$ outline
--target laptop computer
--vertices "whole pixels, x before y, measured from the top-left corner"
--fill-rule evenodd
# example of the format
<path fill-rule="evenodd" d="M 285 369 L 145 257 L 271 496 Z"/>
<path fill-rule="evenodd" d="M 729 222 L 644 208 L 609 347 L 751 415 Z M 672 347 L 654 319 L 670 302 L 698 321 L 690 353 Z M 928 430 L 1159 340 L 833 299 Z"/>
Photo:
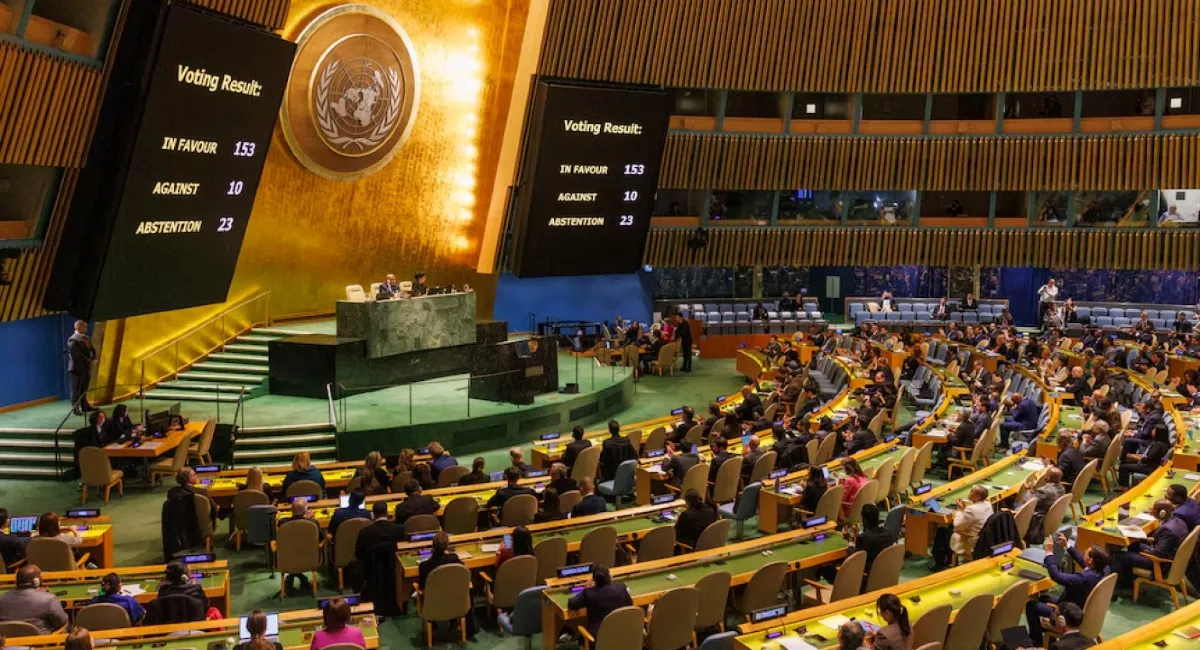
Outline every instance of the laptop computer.
<path fill-rule="evenodd" d="M 10 533 L 14 535 L 25 534 L 29 534 L 36 528 L 38 520 L 38 516 L 22 516 L 18 517 L 12 517 L 9 522 Z"/>
<path fill-rule="evenodd" d="M 279 633 L 279 617 L 278 613 L 266 613 L 267 623 L 265 637 L 271 639 L 277 638 Z M 251 635 L 247 628 L 248 616 L 244 616 L 240 618 L 239 627 L 239 640 L 246 641 L 250 639 Z"/>

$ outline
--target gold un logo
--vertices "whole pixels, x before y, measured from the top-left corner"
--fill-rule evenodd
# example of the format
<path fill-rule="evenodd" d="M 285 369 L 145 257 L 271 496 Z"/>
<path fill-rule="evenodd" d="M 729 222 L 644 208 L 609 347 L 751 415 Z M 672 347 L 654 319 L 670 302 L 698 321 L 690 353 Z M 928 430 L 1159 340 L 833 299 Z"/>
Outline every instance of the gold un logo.
<path fill-rule="evenodd" d="M 281 112 L 281 122 L 286 141 L 301 164 L 314 173 L 336 180 L 354 180 L 371 174 L 388 164 L 408 137 L 415 120 L 419 97 L 419 76 L 415 51 L 407 35 L 391 16 L 371 6 L 354 4 L 335 7 L 316 16 L 299 34 L 296 55 Z"/>

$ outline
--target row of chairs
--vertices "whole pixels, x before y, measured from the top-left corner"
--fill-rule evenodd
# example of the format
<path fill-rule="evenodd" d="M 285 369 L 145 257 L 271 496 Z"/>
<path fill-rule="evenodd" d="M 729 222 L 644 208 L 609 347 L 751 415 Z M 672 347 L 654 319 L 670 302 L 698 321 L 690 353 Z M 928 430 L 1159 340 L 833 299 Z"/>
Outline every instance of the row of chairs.
<path fill-rule="evenodd" d="M 78 452 L 81 488 L 81 503 L 86 505 L 90 488 L 102 490 L 105 505 L 109 503 L 112 489 L 116 487 L 119 494 L 123 496 L 124 471 L 113 469 L 111 460 L 101 447 L 82 447 Z M 148 478 L 152 485 L 165 476 L 172 476 L 192 461 L 201 464 L 211 464 L 212 460 L 210 452 L 216 429 L 216 418 L 206 421 L 201 433 L 191 442 L 178 445 L 170 458 L 150 465 Z"/>
<path fill-rule="evenodd" d="M 999 314 L 971 311 L 950 313 L 947 319 L 934 318 L 931 311 L 905 311 L 881 312 L 858 311 L 853 317 L 856 325 L 860 326 L 867 322 L 876 323 L 882 322 L 891 323 L 926 323 L 932 325 L 940 326 L 948 322 L 954 322 L 970 324 L 982 323 L 984 324 L 993 322 L 998 318 Z"/>
<path fill-rule="evenodd" d="M 686 318 L 701 319 L 700 314 L 752 312 L 759 303 L 749 303 L 736 302 L 732 303 L 708 303 L 678 304 L 673 306 Z M 819 312 L 820 308 L 815 300 L 807 299 L 800 302 L 800 309 L 796 312 Z M 769 311 L 780 312 L 779 301 L 762 301 L 763 306 Z"/>
<path fill-rule="evenodd" d="M 897 302 L 895 311 L 902 313 L 915 312 L 933 312 L 938 305 L 939 301 L 929 301 L 925 302 Z M 882 312 L 878 303 L 873 301 L 849 302 L 847 309 L 851 317 L 863 312 Z M 976 310 L 968 310 L 964 313 L 992 314 L 1000 315 L 1007 305 L 1003 304 L 988 303 L 986 304 L 978 304 Z M 956 312 L 963 313 L 960 308 L 961 304 L 959 300 L 948 300 L 947 304 L 950 309 Z"/>
<path fill-rule="evenodd" d="M 828 398 L 838 394 L 847 385 L 849 378 L 844 368 L 822 353 L 816 364 L 807 369 L 809 378 L 815 380 L 820 389 L 820 395 L 824 398 Z"/>

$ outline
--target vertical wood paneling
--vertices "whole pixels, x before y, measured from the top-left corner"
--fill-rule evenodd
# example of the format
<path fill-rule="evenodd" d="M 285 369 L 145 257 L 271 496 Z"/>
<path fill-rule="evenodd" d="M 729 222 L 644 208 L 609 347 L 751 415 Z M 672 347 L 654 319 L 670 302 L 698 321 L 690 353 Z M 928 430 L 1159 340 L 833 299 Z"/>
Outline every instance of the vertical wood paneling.
<path fill-rule="evenodd" d="M 61 167 L 81 166 L 86 149 L 84 140 L 77 136 L 89 128 L 97 105 L 101 71 L 97 68 L 27 49 L 13 43 L 0 42 L 0 163 L 27 164 Z"/>
<path fill-rule="evenodd" d="M 291 0 L 191 0 L 194 4 L 278 31 L 284 27 Z"/>

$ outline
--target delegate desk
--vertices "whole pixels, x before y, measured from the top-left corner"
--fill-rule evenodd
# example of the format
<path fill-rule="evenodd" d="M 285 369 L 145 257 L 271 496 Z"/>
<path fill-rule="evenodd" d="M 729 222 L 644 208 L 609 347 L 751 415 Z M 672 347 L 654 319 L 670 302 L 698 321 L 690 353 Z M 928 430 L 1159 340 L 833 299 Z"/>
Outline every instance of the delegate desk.
<path fill-rule="evenodd" d="M 1023 580 L 1030 581 L 1029 593 L 1031 598 L 1053 586 L 1043 567 L 1019 557 L 1019 551 L 1013 550 L 1000 556 L 977 560 L 914 580 L 905 581 L 894 587 L 853 597 L 817 607 L 795 611 L 780 619 L 739 626 L 740 635 L 736 638 L 735 647 L 739 650 L 758 650 L 790 647 L 790 642 L 800 642 L 821 650 L 837 647 L 837 627 L 851 618 L 882 626 L 887 624 L 880 619 L 875 607 L 876 598 L 885 591 L 898 595 L 908 610 L 910 622 L 915 623 L 927 612 L 942 605 L 961 606 L 974 597 L 985 594 L 998 598 L 1009 588 Z"/>
<path fill-rule="evenodd" d="M 199 472 L 197 476 L 199 483 L 213 500 L 226 505 L 231 501 L 238 491 L 238 486 L 246 484 L 247 468 L 214 472 Z M 345 488 L 359 467 L 363 466 L 363 461 L 350 461 L 313 464 L 318 468 L 325 480 L 325 491 L 335 491 Z M 264 468 L 264 483 L 275 491 L 279 498 L 284 498 L 281 489 L 285 476 L 291 470 L 290 466 Z"/>
<path fill-rule="evenodd" d="M 1082 408 L 1077 406 L 1064 406 L 1058 408 L 1058 417 L 1054 425 L 1044 434 L 1036 439 L 1034 447 L 1034 453 L 1037 457 L 1046 459 L 1052 462 L 1057 462 L 1058 446 L 1058 433 L 1063 430 L 1070 430 L 1078 433 L 1084 428 L 1085 420 L 1082 414 Z"/>
<path fill-rule="evenodd" d="M 1176 425 L 1177 447 L 1172 463 L 1175 468 L 1187 471 L 1195 471 L 1200 469 L 1200 413 L 1182 411 L 1178 409 L 1168 409 L 1168 415 L 1174 419 Z"/>
<path fill-rule="evenodd" d="M 1163 616 L 1158 617 L 1154 621 L 1137 627 L 1121 635 L 1094 646 L 1092 650 L 1156 650 L 1163 648 L 1170 650 L 1193 650 L 1200 645 L 1195 639 L 1195 635 L 1200 632 L 1200 600 Z"/>
<path fill-rule="evenodd" d="M 778 531 L 780 523 L 789 521 L 792 510 L 799 506 L 804 483 L 809 475 L 809 470 L 805 469 L 782 476 L 770 486 L 764 485 L 759 494 L 759 503 L 758 526 L 761 531 L 772 534 Z M 887 460 L 892 459 L 898 464 L 902 456 L 910 447 L 898 446 L 891 443 L 882 443 L 853 455 L 864 471 L 870 476 Z M 845 459 L 837 458 L 826 465 L 835 481 L 843 477 L 841 469 Z"/>
<path fill-rule="evenodd" d="M 71 611 L 85 606 L 98 594 L 101 579 L 111 571 L 121 577 L 124 589 L 139 602 L 144 604 L 154 599 L 165 574 L 165 565 L 111 568 L 90 570 L 86 569 L 60 572 L 43 572 L 41 584 L 62 601 L 65 610 Z M 201 576 L 195 580 L 203 586 L 210 603 L 227 616 L 230 612 L 230 572 L 224 560 L 189 565 L 190 572 Z M 16 580 L 15 574 L 0 575 L 0 593 L 14 589 Z"/>
<path fill-rule="evenodd" d="M 79 548 L 81 553 L 89 553 L 91 561 L 101 568 L 107 568 L 115 565 L 114 554 L 114 529 L 108 516 L 102 516 L 84 519 L 72 519 L 64 518 L 60 519 L 60 524 L 65 530 L 74 532 L 83 540 Z M 7 534 L 9 532 L 6 526 L 2 531 Z"/>
<path fill-rule="evenodd" d="M 635 605 L 643 607 L 652 603 L 666 591 L 685 586 L 693 586 L 703 577 L 714 572 L 723 571 L 731 574 L 730 589 L 748 583 L 757 570 L 768 563 L 783 562 L 788 563 L 788 571 L 793 572 L 838 561 L 846 557 L 848 545 L 843 536 L 837 533 L 832 523 L 806 530 L 794 531 L 660 560 L 613 568 L 611 574 L 614 582 L 624 583 Z M 572 586 L 586 581 L 590 576 L 584 575 L 577 578 L 547 580 L 547 589 L 543 592 L 542 641 L 544 650 L 553 650 L 560 631 L 568 621 L 582 621 L 586 619 L 586 610 L 570 610 L 568 606 Z"/>
<path fill-rule="evenodd" d="M 459 293 L 432 295 L 417 298 L 359 302 L 338 301 L 336 305 L 336 329 L 338 337 L 363 339 L 366 358 L 370 359 L 414 352 L 476 343 L 476 293 Z"/>
<path fill-rule="evenodd" d="M 743 348 L 739 350 L 735 360 L 735 367 L 739 374 L 753 381 L 774 380 L 776 374 L 770 361 L 765 354 L 760 351 Z"/>
<path fill-rule="evenodd" d="M 1085 523 L 1078 527 L 1076 533 L 1076 548 L 1086 548 L 1094 544 L 1104 547 L 1109 546 L 1125 548 L 1134 540 L 1141 539 L 1158 527 L 1158 521 L 1151 512 L 1156 501 L 1165 498 L 1167 488 L 1172 484 L 1181 484 L 1194 496 L 1200 485 L 1200 475 L 1175 469 L 1168 464 L 1159 468 L 1135 486 L 1106 503 L 1093 505 L 1085 516 Z"/>
<path fill-rule="evenodd" d="M 988 488 L 988 501 L 994 505 L 1017 494 L 1025 481 L 1031 477 L 1039 477 L 1047 467 L 1038 459 L 1031 459 L 1022 453 L 1008 456 L 999 461 L 944 485 L 925 494 L 915 495 L 910 499 L 906 512 L 906 524 L 905 547 L 907 552 L 914 555 L 927 556 L 937 527 L 951 526 L 957 509 L 956 503 L 958 499 L 968 500 L 970 490 L 978 484 Z M 941 507 L 937 512 L 924 504 L 935 498 Z"/>
<path fill-rule="evenodd" d="M 134 447 L 132 441 L 124 443 L 112 443 L 102 448 L 105 454 L 111 459 L 138 459 L 142 461 L 147 479 L 149 479 L 149 466 L 151 461 L 165 455 L 173 452 L 181 445 L 186 445 L 190 443 L 193 437 L 199 436 L 203 431 L 206 421 L 202 420 L 192 420 L 180 428 L 171 429 L 161 438 L 146 437 L 142 438 L 138 446 Z"/>
<path fill-rule="evenodd" d="M 551 464 L 560 460 L 565 450 L 566 445 L 573 441 L 573 436 L 569 433 L 548 434 L 532 444 L 530 457 L 532 465 L 536 468 L 549 468 Z M 651 431 L 660 427 L 666 429 L 669 435 L 680 421 L 679 416 L 674 414 L 622 426 L 619 431 L 627 436 L 636 431 L 643 434 L 643 442 Z M 714 401 L 725 409 L 733 408 L 743 400 L 742 395 L 739 393 L 731 396 L 719 395 Z M 585 433 L 585 439 L 595 444 L 611 436 L 605 427 Z M 701 412 L 696 416 L 704 416 Z"/>
<path fill-rule="evenodd" d="M 942 445 L 946 443 L 950 432 L 956 428 L 963 418 L 969 416 L 970 406 L 961 405 L 954 402 L 948 396 L 941 399 L 936 413 L 911 431 L 910 443 L 912 447 L 919 450 L 926 444 Z"/>
<path fill-rule="evenodd" d="M 221 647 L 230 650 L 238 644 L 240 617 L 217 620 L 155 626 L 145 626 L 105 630 L 101 633 L 93 633 L 93 639 L 103 638 L 109 641 L 102 646 L 108 649 L 131 650 L 150 648 L 157 650 L 192 650 Z M 287 650 L 306 650 L 310 648 L 314 631 L 323 626 L 323 611 L 316 609 L 279 612 L 279 643 Z M 367 650 L 375 650 L 380 647 L 378 624 L 373 612 L 373 604 L 353 605 L 351 624 L 362 631 Z M 35 650 L 52 650 L 64 647 L 66 634 L 11 638 L 7 641 L 10 647 L 26 647 Z"/>
<path fill-rule="evenodd" d="M 676 513 L 686 505 L 681 499 L 661 504 L 633 508 L 550 522 L 530 524 L 525 527 L 532 533 L 534 545 L 551 538 L 565 538 L 568 553 L 579 551 L 583 538 L 596 529 L 610 527 L 616 530 L 618 543 L 638 541 L 653 529 L 663 526 L 674 526 L 674 522 L 663 519 L 662 515 L 669 511 Z M 504 536 L 512 532 L 512 528 L 502 527 L 480 532 L 451 536 L 450 540 L 453 550 L 470 570 L 495 569 L 496 555 Z M 421 554 L 429 549 L 431 541 L 401 543 L 397 545 L 397 599 L 403 605 L 407 604 L 419 575 L 419 565 L 423 558 Z"/>
<path fill-rule="evenodd" d="M 635 503 L 639 505 L 646 505 L 650 503 L 653 496 L 668 493 L 667 477 L 661 466 L 667 461 L 665 455 L 652 458 L 640 458 L 639 463 L 635 471 Z M 753 434 L 760 438 L 760 450 L 769 450 L 774 441 L 772 430 L 764 430 Z M 741 462 L 742 446 L 741 438 L 736 439 L 728 439 L 728 446 L 727 451 L 735 456 L 734 460 Z M 701 463 L 711 463 L 713 456 L 710 445 L 697 446 L 697 454 Z"/>

